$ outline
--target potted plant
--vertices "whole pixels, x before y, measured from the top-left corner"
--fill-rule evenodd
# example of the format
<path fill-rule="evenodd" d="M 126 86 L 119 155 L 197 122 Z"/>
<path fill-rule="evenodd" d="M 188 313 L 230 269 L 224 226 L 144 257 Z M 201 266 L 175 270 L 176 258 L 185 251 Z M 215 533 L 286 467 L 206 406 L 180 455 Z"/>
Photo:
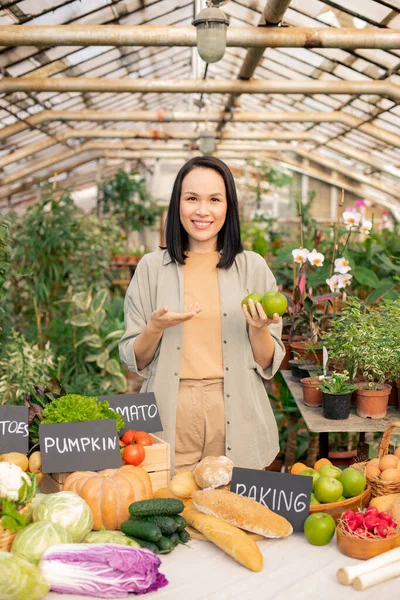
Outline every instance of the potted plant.
<path fill-rule="evenodd" d="M 349 298 L 341 316 L 333 322 L 330 331 L 323 336 L 323 341 L 329 348 L 329 359 L 348 371 L 352 382 L 357 384 L 356 398 L 358 415 L 365 418 L 383 418 L 386 414 L 389 395 L 392 387 L 387 383 L 394 381 L 399 375 L 400 352 L 399 341 L 400 331 L 400 300 L 390 303 L 384 303 L 375 307 L 367 306 L 356 298 Z"/>
<path fill-rule="evenodd" d="M 349 418 L 352 394 L 358 387 L 348 381 L 348 371 L 342 373 L 333 372 L 330 376 L 324 376 L 320 377 L 320 384 L 319 389 L 322 393 L 322 397 L 323 415 L 325 419 L 336 420 L 346 419 Z"/>

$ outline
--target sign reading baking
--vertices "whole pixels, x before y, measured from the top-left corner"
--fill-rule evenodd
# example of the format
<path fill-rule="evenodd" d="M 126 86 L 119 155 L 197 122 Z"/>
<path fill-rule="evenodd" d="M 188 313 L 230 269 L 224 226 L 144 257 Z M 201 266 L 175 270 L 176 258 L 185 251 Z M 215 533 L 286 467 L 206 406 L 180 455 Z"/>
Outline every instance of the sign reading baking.
<path fill-rule="evenodd" d="M 117 432 L 115 419 L 109 419 L 80 422 L 73 422 L 54 424 L 41 424 L 39 428 L 40 446 L 42 461 L 42 473 L 67 472 L 90 470 L 94 471 L 118 467 L 122 466 L 119 444 L 119 437 Z"/>
<path fill-rule="evenodd" d="M 28 415 L 28 407 L 22 406 L 14 406 L 4 405 L 0 407 L 0 453 L 4 453 L 17 452 L 25 454 L 28 452 L 29 446 Z"/>
<path fill-rule="evenodd" d="M 276 472 L 234 467 L 232 474 L 231 491 L 237 494 L 249 497 L 267 507 L 274 512 L 284 517 L 292 524 L 294 531 L 303 531 L 304 522 L 309 513 L 310 500 L 313 478 Z"/>
<path fill-rule="evenodd" d="M 104 400 L 108 401 L 111 409 L 121 414 L 125 424 L 125 428 L 119 433 L 123 434 L 127 430 L 133 429 L 150 433 L 159 432 L 163 430 L 157 404 L 154 393 L 147 393 L 124 394 L 118 395 L 100 396 L 99 400 Z"/>

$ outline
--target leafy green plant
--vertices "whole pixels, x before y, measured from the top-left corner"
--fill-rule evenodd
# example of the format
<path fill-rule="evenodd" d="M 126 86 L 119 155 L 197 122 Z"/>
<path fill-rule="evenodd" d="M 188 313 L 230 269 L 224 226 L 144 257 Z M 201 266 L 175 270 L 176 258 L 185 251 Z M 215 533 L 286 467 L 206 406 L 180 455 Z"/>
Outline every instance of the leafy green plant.
<path fill-rule="evenodd" d="M 334 395 L 351 393 L 357 389 L 357 386 L 353 384 L 348 381 L 348 372 L 344 371 L 343 373 L 338 373 L 334 372 L 328 376 L 324 376 L 320 377 L 321 383 L 319 389 L 324 393 Z"/>
<path fill-rule="evenodd" d="M 350 297 L 343 309 L 342 315 L 332 322 L 330 331 L 324 334 L 323 341 L 329 352 L 330 361 L 334 361 L 336 367 L 349 371 L 352 382 L 357 377 L 367 381 L 370 389 L 376 389 L 381 383 L 393 381 L 400 375 L 400 347 L 398 342 L 400 334 L 400 300 L 385 303 L 373 308 L 362 303 L 358 298 Z"/>
<path fill-rule="evenodd" d="M 28 418 L 29 434 L 30 450 L 33 450 L 39 443 L 39 426 L 43 418 L 43 409 L 55 399 L 67 394 L 60 382 L 57 378 L 53 378 L 44 386 L 35 385 L 24 397 L 24 405 L 28 407 Z"/>
<path fill-rule="evenodd" d="M 124 421 L 119 413 L 110 409 L 110 404 L 106 401 L 98 401 L 98 397 L 89 397 L 76 394 L 68 394 L 52 401 L 43 411 L 43 424 L 54 424 L 68 422 L 78 422 L 94 420 L 115 419 L 118 431 L 124 428 Z"/>
<path fill-rule="evenodd" d="M 122 370 L 120 362 L 111 355 L 116 348 L 124 332 L 122 328 L 106 333 L 105 331 L 107 312 L 106 314 L 105 305 L 110 293 L 106 289 L 100 290 L 94 295 L 91 287 L 86 291 L 73 294 L 70 299 L 65 301 L 70 304 L 73 314 L 67 322 L 76 329 L 76 336 L 74 344 L 75 350 L 82 346 L 84 350 L 84 362 L 93 364 L 102 380 L 103 388 L 112 391 L 125 392 L 127 388 L 127 382 Z"/>
<path fill-rule="evenodd" d="M 140 231 L 147 226 L 154 226 L 161 211 L 152 200 L 150 195 L 147 189 L 145 180 L 139 174 L 134 172 L 128 173 L 124 171 L 119 171 L 113 178 L 102 186 L 101 192 L 100 203 L 101 209 L 104 215 L 113 216 L 126 237 L 126 251 L 129 252 L 130 246 L 130 235 L 132 231 Z"/>
<path fill-rule="evenodd" d="M 23 404 L 25 394 L 28 394 L 35 385 L 44 386 L 49 379 L 55 374 L 61 370 L 63 360 L 60 356 L 57 363 L 49 343 L 46 344 L 44 349 L 40 349 L 37 344 L 33 344 L 27 341 L 23 334 L 13 330 L 9 335 L 2 349 L 2 354 L 0 360 L 0 390 L 1 404 Z"/>

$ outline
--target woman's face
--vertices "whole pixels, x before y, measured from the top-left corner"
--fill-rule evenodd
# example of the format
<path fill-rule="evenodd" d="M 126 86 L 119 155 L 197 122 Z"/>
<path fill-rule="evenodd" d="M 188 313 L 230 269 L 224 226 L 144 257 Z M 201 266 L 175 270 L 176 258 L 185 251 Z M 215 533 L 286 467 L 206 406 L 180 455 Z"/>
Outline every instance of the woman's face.
<path fill-rule="evenodd" d="M 224 224 L 227 211 L 227 202 L 225 184 L 222 176 L 213 169 L 199 167 L 192 170 L 186 175 L 182 182 L 180 202 L 180 219 L 183 227 L 188 234 L 189 240 L 189 250 L 203 252 L 216 251 L 218 234 Z"/>

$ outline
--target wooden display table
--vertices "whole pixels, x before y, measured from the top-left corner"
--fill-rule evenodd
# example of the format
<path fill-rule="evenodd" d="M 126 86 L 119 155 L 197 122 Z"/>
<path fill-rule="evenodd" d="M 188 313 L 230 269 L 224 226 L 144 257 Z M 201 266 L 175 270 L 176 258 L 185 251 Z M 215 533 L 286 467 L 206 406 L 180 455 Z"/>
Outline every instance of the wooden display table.
<path fill-rule="evenodd" d="M 293 381 L 291 371 L 283 370 L 281 372 L 285 381 L 288 386 L 307 427 L 310 432 L 315 432 L 320 434 L 320 451 L 321 457 L 328 457 L 328 433 L 341 432 L 358 433 L 359 437 L 358 460 L 364 460 L 368 458 L 365 454 L 365 432 L 383 432 L 394 422 L 400 420 L 400 412 L 397 407 L 389 406 L 386 417 L 379 419 L 362 418 L 357 416 L 355 406 L 351 407 L 350 415 L 348 419 L 342 420 L 331 420 L 323 418 L 322 408 L 312 408 L 304 405 L 302 388 L 300 383 Z"/>
<path fill-rule="evenodd" d="M 277 540 L 264 540 L 258 543 L 264 558 L 264 566 L 262 572 L 254 573 L 237 563 L 212 544 L 208 542 L 192 540 L 187 547 L 179 546 L 170 554 L 160 557 L 162 562 L 160 570 L 167 578 L 169 583 L 166 587 L 142 597 L 148 600 L 260 600 L 353 600 L 357 598 L 364 600 L 393 600 L 399 597 L 399 578 L 395 579 L 360 592 L 355 591 L 353 587 L 340 585 L 336 579 L 336 572 L 340 568 L 361 562 L 347 557 L 337 551 L 335 538 L 325 547 L 310 546 L 302 534 L 295 534 L 289 538 Z M 49 592 L 43 600 L 88 600 L 87 596 L 72 595 L 64 596 Z M 129 599 L 134 599 L 135 595 L 130 595 Z"/>

